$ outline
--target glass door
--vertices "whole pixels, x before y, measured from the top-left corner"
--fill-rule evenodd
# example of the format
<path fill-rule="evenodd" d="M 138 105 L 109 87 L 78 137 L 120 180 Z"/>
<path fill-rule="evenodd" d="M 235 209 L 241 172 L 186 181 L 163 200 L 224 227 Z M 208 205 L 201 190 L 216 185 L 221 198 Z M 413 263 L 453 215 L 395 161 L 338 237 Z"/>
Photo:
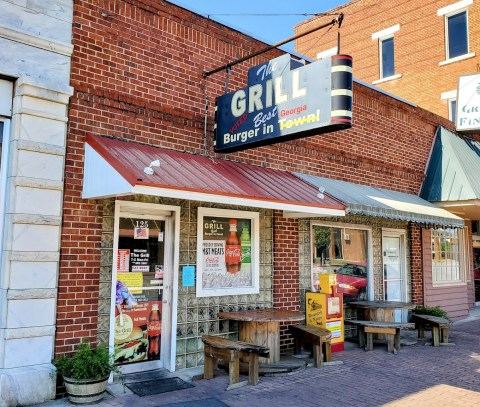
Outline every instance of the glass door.
<path fill-rule="evenodd" d="M 117 365 L 124 365 L 150 362 L 150 368 L 162 367 L 162 320 L 164 293 L 164 271 L 166 267 L 165 257 L 166 221 L 163 217 L 126 216 L 119 218 L 118 237 L 115 312 L 114 347 L 114 359 Z"/>
<path fill-rule="evenodd" d="M 384 234 L 382 241 L 383 255 L 383 269 L 384 273 L 383 277 L 384 281 L 384 299 L 387 301 L 406 301 L 405 278 L 405 257 L 403 245 L 404 240 L 403 235 L 393 236 Z M 401 310 L 396 312 L 395 317 L 395 321 L 400 322 L 404 317 Z"/>

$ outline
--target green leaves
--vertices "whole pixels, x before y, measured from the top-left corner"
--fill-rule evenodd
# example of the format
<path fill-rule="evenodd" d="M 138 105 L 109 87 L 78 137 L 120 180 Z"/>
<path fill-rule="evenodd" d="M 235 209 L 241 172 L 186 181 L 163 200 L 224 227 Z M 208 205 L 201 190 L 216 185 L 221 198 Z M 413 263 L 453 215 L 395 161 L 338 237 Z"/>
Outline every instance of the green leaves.
<path fill-rule="evenodd" d="M 62 356 L 53 360 L 53 364 L 57 369 L 57 374 L 67 377 L 79 380 L 96 379 L 106 378 L 115 368 L 107 346 L 105 345 L 99 345 L 95 348 L 92 348 L 90 344 L 85 342 L 83 342 L 74 353 Z"/>

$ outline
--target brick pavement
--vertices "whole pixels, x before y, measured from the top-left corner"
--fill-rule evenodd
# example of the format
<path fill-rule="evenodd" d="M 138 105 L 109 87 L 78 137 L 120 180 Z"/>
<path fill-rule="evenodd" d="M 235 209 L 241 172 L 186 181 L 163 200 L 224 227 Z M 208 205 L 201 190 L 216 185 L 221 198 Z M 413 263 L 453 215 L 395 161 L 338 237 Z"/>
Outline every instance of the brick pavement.
<path fill-rule="evenodd" d="M 96 406 L 103 407 L 114 407 L 118 406 L 139 407 L 165 406 L 170 407 L 218 407 L 223 406 L 238 407 L 327 406 L 369 406 L 408 407 L 417 405 L 424 407 L 460 406 L 471 407 L 480 405 L 480 307 L 476 307 L 469 318 L 454 324 L 450 333 L 450 342 L 456 345 L 435 347 L 430 346 L 430 335 L 426 332 L 426 339 L 418 341 L 415 345 L 403 346 L 397 356 L 386 352 L 386 346 L 376 345 L 373 352 L 366 352 L 350 343 L 343 352 L 333 354 L 333 360 L 344 362 L 321 369 L 308 368 L 295 374 L 262 377 L 258 386 L 246 386 L 227 391 L 228 375 L 218 376 L 211 380 L 196 380 L 193 388 L 141 398 L 135 395 L 120 392 L 114 397 L 110 395 Z M 37 405 L 43 407 L 60 407 L 70 405 L 63 399 Z M 416 332 L 405 332 L 408 337 L 416 337 Z"/>

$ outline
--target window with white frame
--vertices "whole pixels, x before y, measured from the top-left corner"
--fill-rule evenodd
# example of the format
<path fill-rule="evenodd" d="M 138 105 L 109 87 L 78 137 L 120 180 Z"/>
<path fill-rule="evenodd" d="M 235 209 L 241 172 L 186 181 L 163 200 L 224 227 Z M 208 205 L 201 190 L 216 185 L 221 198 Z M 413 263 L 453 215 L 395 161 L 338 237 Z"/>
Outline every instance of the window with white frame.
<path fill-rule="evenodd" d="M 456 98 L 453 98 L 448 100 L 449 114 L 449 119 L 453 122 L 455 123 L 456 121 L 456 113 L 457 103 Z"/>
<path fill-rule="evenodd" d="M 388 28 L 374 33 L 372 35 L 372 40 L 378 40 L 379 52 L 379 74 L 380 80 L 399 77 L 395 72 L 395 43 L 394 34 L 400 29 L 400 25 L 396 25 Z"/>
<path fill-rule="evenodd" d="M 464 272 L 466 265 L 467 258 L 466 251 L 466 247 L 464 239 L 464 233 L 462 229 L 445 228 L 447 229 L 431 229 L 431 236 L 432 264 L 432 280 L 433 284 L 443 284 L 464 282 L 466 276 Z"/>
<path fill-rule="evenodd" d="M 445 36 L 446 58 L 447 61 L 453 59 L 469 56 L 468 14 L 468 8 L 473 2 L 473 0 L 463 0 L 438 10 L 437 13 L 440 16 L 444 16 L 445 20 Z"/>
<path fill-rule="evenodd" d="M 395 75 L 394 52 L 394 38 L 393 36 L 389 38 L 385 38 L 380 40 L 380 78 L 386 78 Z"/>
<path fill-rule="evenodd" d="M 6 200 L 7 163 L 9 142 L 10 122 L 10 118 L 12 114 L 13 88 L 13 82 L 2 79 L 0 79 L 0 249 L 3 247 L 2 240 L 3 239 L 4 211 Z M 1 251 L 0 253 L 0 265 L 1 263 Z"/>
<path fill-rule="evenodd" d="M 457 90 L 450 90 L 452 91 L 442 92 L 441 95 L 441 100 L 446 102 L 448 106 L 448 119 L 455 123 L 456 121 L 456 117 L 457 99 L 456 101 L 457 94 Z"/>

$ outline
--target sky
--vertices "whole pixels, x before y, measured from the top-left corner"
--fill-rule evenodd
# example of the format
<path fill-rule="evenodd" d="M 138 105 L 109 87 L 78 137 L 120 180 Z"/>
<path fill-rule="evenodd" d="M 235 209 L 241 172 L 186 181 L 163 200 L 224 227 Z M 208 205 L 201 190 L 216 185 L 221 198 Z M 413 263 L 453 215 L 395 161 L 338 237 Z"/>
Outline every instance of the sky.
<path fill-rule="evenodd" d="M 271 45 L 275 44 L 294 36 L 294 25 L 300 22 L 313 17 L 313 14 L 326 12 L 338 6 L 350 2 L 348 0 L 233 0 L 167 0 L 173 3 L 220 22 L 255 38 L 263 41 Z M 294 43 L 293 41 L 280 48 L 290 52 L 294 51 Z"/>

